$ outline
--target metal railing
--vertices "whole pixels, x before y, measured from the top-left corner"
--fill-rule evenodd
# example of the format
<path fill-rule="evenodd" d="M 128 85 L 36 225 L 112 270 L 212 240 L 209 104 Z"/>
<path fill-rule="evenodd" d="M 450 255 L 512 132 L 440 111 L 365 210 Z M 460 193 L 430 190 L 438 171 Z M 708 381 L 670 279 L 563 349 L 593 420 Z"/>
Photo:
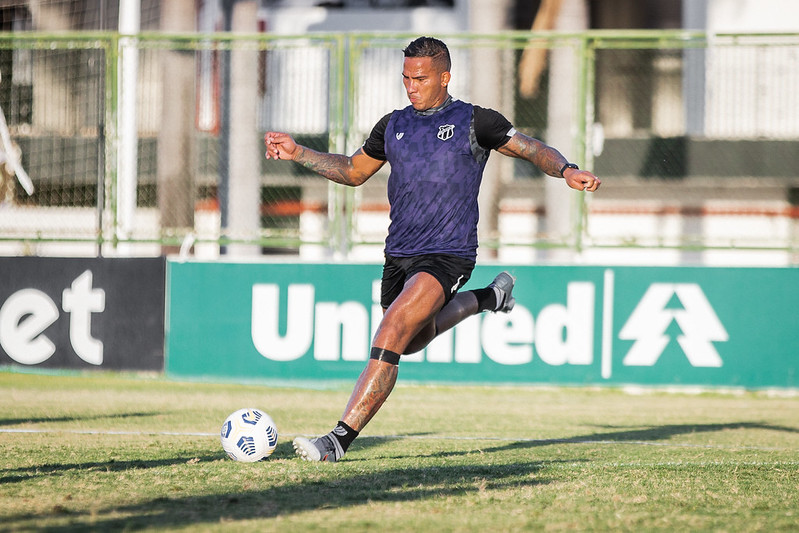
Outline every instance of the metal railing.
<path fill-rule="evenodd" d="M 266 130 L 283 129 L 311 148 L 351 154 L 383 114 L 407 104 L 400 78 L 402 49 L 415 34 L 312 34 L 299 36 L 212 34 L 178 35 L 143 33 L 128 39 L 115 33 L 20 34 L 0 34 L 0 100 L 11 137 L 35 188 L 31 196 L 5 172 L 0 197 L 0 254 L 155 255 L 192 242 L 198 254 L 288 252 L 310 257 L 372 257 L 379 248 L 387 225 L 386 170 L 356 190 L 333 185 L 292 163 L 264 161 L 261 140 Z M 695 31 L 592 31 L 575 34 L 508 32 L 498 35 L 442 35 L 453 55 L 453 96 L 501 111 L 523 132 L 552 144 L 574 161 L 604 178 L 601 192 L 593 196 L 552 192 L 563 185 L 540 175 L 531 165 L 494 156 L 485 176 L 480 232 L 482 247 L 500 258 L 534 261 L 547 249 L 561 249 L 590 261 L 602 261 L 604 251 L 673 250 L 677 261 L 702 261 L 697 254 L 751 250 L 776 254 L 772 262 L 791 265 L 799 255 L 799 108 L 794 102 L 799 86 L 799 34 L 711 35 Z M 122 64 L 135 57 L 133 82 Z"/>

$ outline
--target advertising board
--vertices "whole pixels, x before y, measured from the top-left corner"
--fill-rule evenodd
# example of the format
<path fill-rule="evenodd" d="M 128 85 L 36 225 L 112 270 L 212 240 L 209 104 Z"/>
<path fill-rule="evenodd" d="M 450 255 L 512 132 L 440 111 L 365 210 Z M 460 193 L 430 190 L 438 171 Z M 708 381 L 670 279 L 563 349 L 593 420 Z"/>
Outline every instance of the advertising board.
<path fill-rule="evenodd" d="M 797 387 L 799 363 L 799 269 L 553 266 L 479 266 L 465 289 L 486 286 L 498 271 L 506 268 L 516 276 L 516 306 L 510 314 L 481 313 L 440 336 L 423 351 L 402 357 L 400 379 L 421 382 L 532 383 L 599 385 L 690 385 L 757 388 L 768 387 Z M 383 312 L 378 302 L 381 265 L 296 263 L 188 263 L 168 263 L 169 290 L 166 370 L 174 376 L 249 379 L 325 380 L 355 379 L 369 356 L 370 340 Z"/>
<path fill-rule="evenodd" d="M 10 257 L 0 260 L 0 364 L 15 366 L 70 369 L 163 370 L 165 279 L 165 258 L 87 258 Z"/>

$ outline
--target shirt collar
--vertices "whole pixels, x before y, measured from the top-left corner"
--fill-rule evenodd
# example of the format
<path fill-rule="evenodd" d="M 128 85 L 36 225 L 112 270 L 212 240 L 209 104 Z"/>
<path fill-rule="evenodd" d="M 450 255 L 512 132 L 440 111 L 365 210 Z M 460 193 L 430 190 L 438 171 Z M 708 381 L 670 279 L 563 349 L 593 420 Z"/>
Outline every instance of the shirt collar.
<path fill-rule="evenodd" d="M 451 95 L 448 95 L 447 99 L 439 106 L 420 111 L 414 109 L 414 113 L 418 116 L 428 116 L 433 114 L 447 107 L 454 101 Z"/>

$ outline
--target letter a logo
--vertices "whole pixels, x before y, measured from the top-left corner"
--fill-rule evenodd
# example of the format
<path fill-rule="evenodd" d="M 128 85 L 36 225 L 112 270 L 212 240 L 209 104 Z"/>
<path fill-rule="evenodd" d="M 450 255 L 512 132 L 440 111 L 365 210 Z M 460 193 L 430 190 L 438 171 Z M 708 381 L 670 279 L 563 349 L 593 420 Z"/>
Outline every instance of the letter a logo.
<path fill-rule="evenodd" d="M 619 333 L 621 339 L 635 341 L 623 360 L 624 366 L 653 366 L 664 351 L 671 339 L 667 331 L 674 321 L 682 332 L 675 338 L 691 365 L 695 367 L 722 367 L 722 360 L 712 342 L 723 342 L 729 340 L 729 335 L 699 286 L 695 284 L 676 284 L 654 283 L 649 288 Z"/>
<path fill-rule="evenodd" d="M 443 140 L 441 141 L 446 141 L 452 137 L 454 133 L 454 125 L 450 124 L 447 124 L 439 126 L 439 130 L 437 135 L 438 139 Z"/>

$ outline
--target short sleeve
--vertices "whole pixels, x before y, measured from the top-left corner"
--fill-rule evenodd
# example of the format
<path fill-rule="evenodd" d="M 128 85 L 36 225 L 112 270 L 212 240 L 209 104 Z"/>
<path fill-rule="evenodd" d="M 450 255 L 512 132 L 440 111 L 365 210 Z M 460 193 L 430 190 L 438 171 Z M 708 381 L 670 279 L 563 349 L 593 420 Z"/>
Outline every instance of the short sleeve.
<path fill-rule="evenodd" d="M 391 114 L 391 112 L 382 118 L 373 128 L 369 136 L 364 143 L 362 148 L 364 153 L 371 158 L 382 161 L 386 161 L 387 158 L 385 152 L 385 133 Z"/>
<path fill-rule="evenodd" d="M 516 132 L 515 128 L 512 125 L 503 115 L 493 109 L 483 108 L 478 106 L 474 106 L 474 122 L 475 134 L 478 144 L 483 148 L 488 150 L 497 149 L 507 143 Z"/>

